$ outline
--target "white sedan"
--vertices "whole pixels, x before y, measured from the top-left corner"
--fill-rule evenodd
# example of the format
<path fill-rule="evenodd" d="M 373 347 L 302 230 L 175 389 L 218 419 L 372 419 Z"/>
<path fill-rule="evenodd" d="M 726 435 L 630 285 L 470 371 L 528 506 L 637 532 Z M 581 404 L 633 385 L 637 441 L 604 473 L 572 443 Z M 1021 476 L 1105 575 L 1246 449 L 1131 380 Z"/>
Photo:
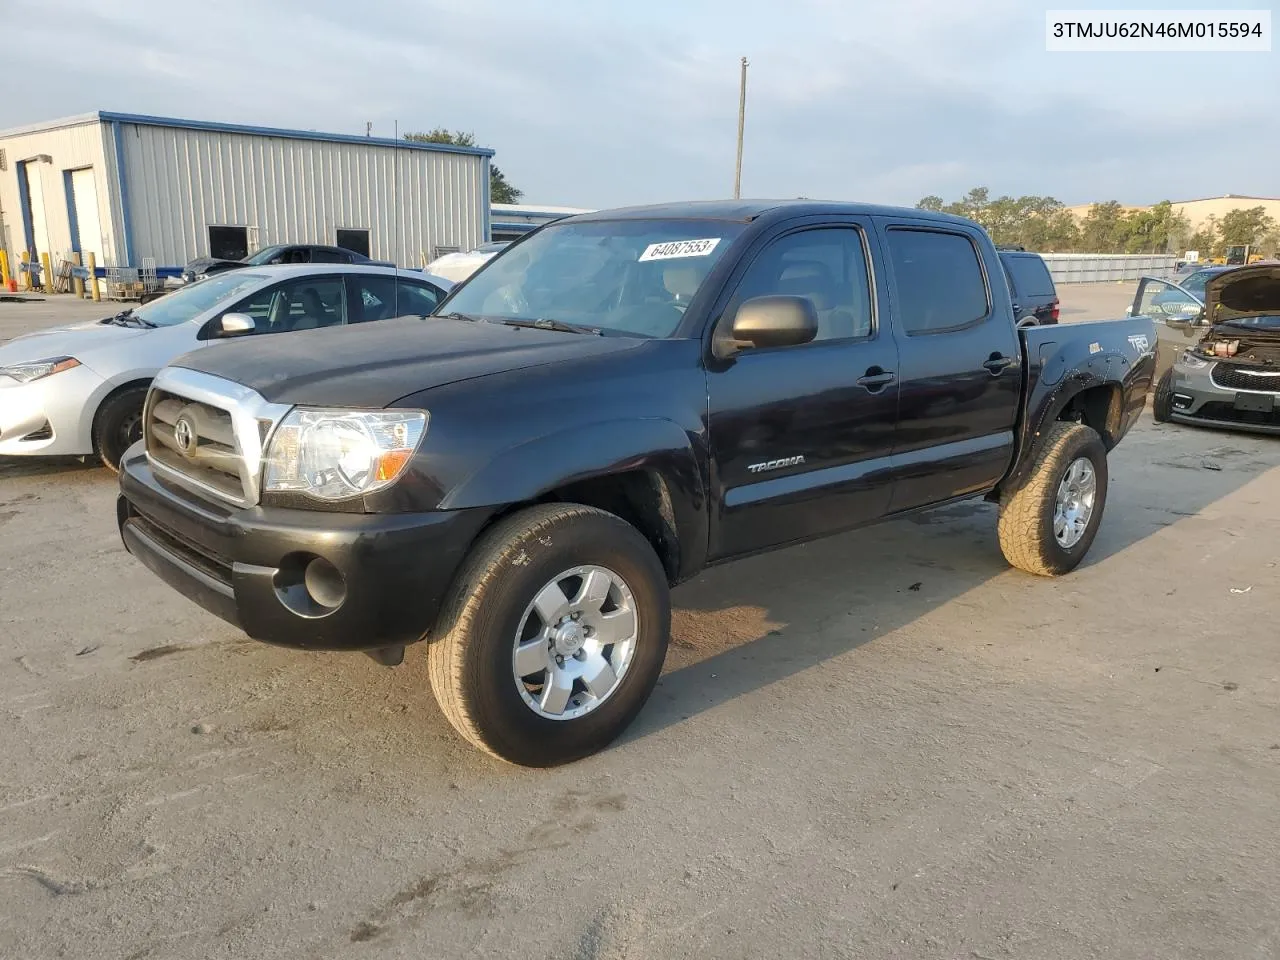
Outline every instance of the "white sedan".
<path fill-rule="evenodd" d="M 101 320 L 43 330 L 0 344 L 0 455 L 46 455 L 97 456 L 114 471 L 125 450 L 141 436 L 141 416 L 147 388 L 157 372 L 175 358 L 231 337 L 276 334 L 331 325 L 374 321 L 393 317 L 431 314 L 453 285 L 450 280 L 421 272 L 374 266 L 319 264 L 253 267 L 213 275 L 146 304 Z"/>

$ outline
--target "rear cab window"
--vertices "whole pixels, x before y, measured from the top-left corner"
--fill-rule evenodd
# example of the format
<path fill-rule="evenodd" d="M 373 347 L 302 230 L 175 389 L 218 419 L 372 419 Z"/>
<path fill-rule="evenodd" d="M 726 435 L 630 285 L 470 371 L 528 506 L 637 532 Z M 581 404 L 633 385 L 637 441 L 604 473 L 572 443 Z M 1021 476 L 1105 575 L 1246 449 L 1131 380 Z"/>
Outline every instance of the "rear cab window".
<path fill-rule="evenodd" d="M 1039 256 L 1026 254 L 1014 254 L 1003 258 L 1007 271 L 1011 278 L 1013 289 L 1020 295 L 1031 297 L 1051 297 L 1056 295 L 1054 283 L 1045 263 Z"/>
<path fill-rule="evenodd" d="M 982 322 L 990 315 L 991 307 L 985 275 L 978 252 L 971 238 L 966 234 L 929 228 L 891 227 L 887 232 L 889 259 L 893 273 L 899 312 L 906 333 L 911 336 L 959 331 Z"/>

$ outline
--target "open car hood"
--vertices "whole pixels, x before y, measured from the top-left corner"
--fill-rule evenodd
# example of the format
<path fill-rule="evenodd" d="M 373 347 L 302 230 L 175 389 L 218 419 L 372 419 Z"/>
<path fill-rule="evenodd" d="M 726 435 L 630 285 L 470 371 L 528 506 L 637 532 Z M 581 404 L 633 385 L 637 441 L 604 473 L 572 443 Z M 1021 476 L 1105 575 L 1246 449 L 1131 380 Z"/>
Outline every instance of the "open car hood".
<path fill-rule="evenodd" d="M 1267 263 L 1241 267 L 1212 276 L 1206 283 L 1204 299 L 1205 305 L 1204 316 L 1208 324 L 1215 325 L 1228 321 L 1251 317 L 1280 316 L 1280 263 Z"/>

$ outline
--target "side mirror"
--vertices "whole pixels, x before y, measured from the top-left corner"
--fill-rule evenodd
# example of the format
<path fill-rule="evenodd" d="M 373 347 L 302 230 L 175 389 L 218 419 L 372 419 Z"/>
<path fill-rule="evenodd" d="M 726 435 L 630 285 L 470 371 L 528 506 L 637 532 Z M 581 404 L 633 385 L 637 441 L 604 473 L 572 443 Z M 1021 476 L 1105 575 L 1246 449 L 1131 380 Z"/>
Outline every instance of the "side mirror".
<path fill-rule="evenodd" d="M 753 298 L 742 303 L 733 318 L 732 325 L 725 335 L 717 338 L 715 348 L 717 356 L 725 358 L 745 349 L 801 345 L 812 341 L 818 333 L 818 321 L 816 309 L 812 301 L 806 297 L 774 295 Z"/>
<path fill-rule="evenodd" d="M 256 325 L 252 317 L 246 314 L 234 313 L 226 313 L 212 321 L 208 328 L 210 338 L 228 338 L 256 332 Z"/>
<path fill-rule="evenodd" d="M 1124 316 L 1129 317 L 1134 316 L 1134 308 L 1132 304 L 1131 304 L 1125 308 Z"/>

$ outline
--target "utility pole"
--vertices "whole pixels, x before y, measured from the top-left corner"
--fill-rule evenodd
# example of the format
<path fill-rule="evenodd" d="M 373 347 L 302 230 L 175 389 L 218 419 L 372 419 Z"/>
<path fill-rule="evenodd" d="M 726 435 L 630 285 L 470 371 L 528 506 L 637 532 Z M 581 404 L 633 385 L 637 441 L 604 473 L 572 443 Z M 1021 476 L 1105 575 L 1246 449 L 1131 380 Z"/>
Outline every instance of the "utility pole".
<path fill-rule="evenodd" d="M 366 137 L 371 137 L 372 122 L 366 121 Z"/>
<path fill-rule="evenodd" d="M 739 199 L 741 194 L 741 177 L 745 116 L 746 92 L 746 83 L 748 60 L 745 56 L 741 58 L 740 91 L 740 96 L 737 138 L 737 151 L 734 186 L 734 199 Z"/>

